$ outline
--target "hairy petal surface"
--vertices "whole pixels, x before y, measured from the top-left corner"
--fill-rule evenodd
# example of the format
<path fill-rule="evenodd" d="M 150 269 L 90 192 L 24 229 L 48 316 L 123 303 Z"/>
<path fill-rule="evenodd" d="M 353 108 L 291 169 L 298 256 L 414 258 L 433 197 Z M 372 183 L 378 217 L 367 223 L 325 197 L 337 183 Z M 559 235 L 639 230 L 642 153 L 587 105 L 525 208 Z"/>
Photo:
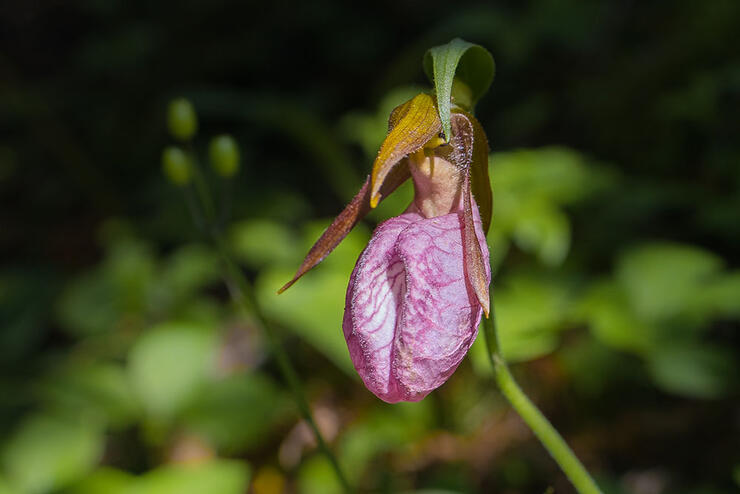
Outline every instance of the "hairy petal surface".
<path fill-rule="evenodd" d="M 417 401 L 444 383 L 455 370 L 475 339 L 482 312 L 474 293 L 466 280 L 464 265 L 463 238 L 464 219 L 461 211 L 427 219 L 416 212 L 408 212 L 379 225 L 352 273 L 347 294 L 343 328 L 353 363 L 368 389 L 386 402 Z M 475 207 L 475 229 L 486 259 L 488 254 L 479 216 Z"/>

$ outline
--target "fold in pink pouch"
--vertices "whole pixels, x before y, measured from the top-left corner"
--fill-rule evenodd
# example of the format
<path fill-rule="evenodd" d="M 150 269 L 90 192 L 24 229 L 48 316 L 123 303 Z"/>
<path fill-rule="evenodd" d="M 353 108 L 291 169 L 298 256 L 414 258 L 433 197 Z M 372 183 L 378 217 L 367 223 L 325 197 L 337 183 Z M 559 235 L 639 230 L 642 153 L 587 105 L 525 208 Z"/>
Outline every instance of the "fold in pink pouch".
<path fill-rule="evenodd" d="M 367 388 L 382 400 L 391 403 L 402 401 L 418 401 L 445 382 L 455 370 L 474 341 L 483 311 L 466 279 L 463 248 L 463 214 L 456 212 L 428 219 L 416 212 L 406 212 L 379 225 L 358 261 L 350 279 L 347 293 L 343 329 L 353 363 Z M 475 230 L 488 267 L 488 252 L 478 212 L 475 206 Z M 490 282 L 490 268 L 486 274 Z"/>

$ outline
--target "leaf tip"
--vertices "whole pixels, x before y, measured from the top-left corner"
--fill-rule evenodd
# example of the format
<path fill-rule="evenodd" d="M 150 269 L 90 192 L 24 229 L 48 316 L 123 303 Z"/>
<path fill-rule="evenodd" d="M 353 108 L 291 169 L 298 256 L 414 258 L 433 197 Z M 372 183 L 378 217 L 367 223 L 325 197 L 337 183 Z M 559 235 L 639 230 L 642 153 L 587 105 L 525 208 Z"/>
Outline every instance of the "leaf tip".
<path fill-rule="evenodd" d="M 296 279 L 294 278 L 285 284 L 280 288 L 277 290 L 277 294 L 279 295 L 286 291 L 289 288 L 295 283 Z"/>

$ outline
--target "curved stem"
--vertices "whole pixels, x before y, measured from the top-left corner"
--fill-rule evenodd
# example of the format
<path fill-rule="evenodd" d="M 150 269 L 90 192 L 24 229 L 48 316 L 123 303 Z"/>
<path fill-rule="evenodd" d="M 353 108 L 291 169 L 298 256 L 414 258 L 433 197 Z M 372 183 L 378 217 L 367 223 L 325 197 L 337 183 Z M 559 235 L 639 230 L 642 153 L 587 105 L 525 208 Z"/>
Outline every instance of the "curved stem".
<path fill-rule="evenodd" d="M 350 485 L 336 457 L 331 450 L 322 435 L 313 417 L 297 372 L 292 365 L 288 355 L 281 343 L 279 337 L 267 320 L 258 303 L 252 288 L 237 265 L 233 262 L 226 245 L 221 235 L 217 233 L 213 236 L 219 252 L 226 267 L 228 288 L 233 299 L 246 314 L 253 314 L 261 325 L 268 339 L 268 343 L 281 371 L 291 390 L 297 405 L 302 416 L 313 432 L 320 450 L 327 458 L 331 464 L 340 483 L 346 492 L 352 492 Z"/>
<path fill-rule="evenodd" d="M 491 316 L 483 321 L 484 334 L 490 359 L 493 366 L 496 381 L 502 393 L 548 451 L 580 494 L 602 494 L 598 486 L 559 433 L 537 407 L 526 395 L 513 378 L 501 353 L 495 323 L 493 299 L 491 290 Z"/>
<path fill-rule="evenodd" d="M 277 334 L 262 311 L 252 287 L 238 266 L 233 260 L 228 247 L 218 226 L 215 222 L 215 208 L 208 188 L 193 152 L 192 159 L 195 186 L 201 201 L 201 206 L 206 209 L 205 220 L 207 233 L 214 244 L 221 258 L 225 268 L 224 277 L 231 297 L 245 316 L 251 315 L 255 317 L 267 337 L 269 347 L 277 362 L 278 366 L 292 393 L 301 415 L 312 431 L 316 439 L 319 450 L 324 454 L 331 464 L 344 491 L 348 493 L 353 491 L 336 457 L 331 450 L 323 437 L 313 416 L 299 377 Z M 196 208 L 191 210 L 197 222 L 200 213 Z"/>

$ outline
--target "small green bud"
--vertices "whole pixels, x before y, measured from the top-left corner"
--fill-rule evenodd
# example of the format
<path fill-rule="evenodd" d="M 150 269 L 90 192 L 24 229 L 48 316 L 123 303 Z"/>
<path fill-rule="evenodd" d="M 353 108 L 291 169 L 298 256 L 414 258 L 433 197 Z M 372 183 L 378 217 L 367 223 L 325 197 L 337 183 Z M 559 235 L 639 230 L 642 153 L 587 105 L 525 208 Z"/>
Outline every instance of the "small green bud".
<path fill-rule="evenodd" d="M 182 98 L 178 98 L 169 103 L 167 115 L 167 121 L 169 130 L 172 136 L 179 140 L 184 141 L 190 140 L 196 133 L 198 128 L 197 116 L 193 105 L 186 99 Z"/>
<path fill-rule="evenodd" d="M 161 158 L 164 174 L 170 181 L 176 185 L 181 186 L 187 185 L 190 181 L 191 177 L 191 172 L 189 160 L 185 152 L 181 149 L 175 146 L 171 146 L 164 149 Z"/>
<path fill-rule="evenodd" d="M 218 174 L 226 178 L 230 178 L 237 173 L 239 168 L 240 154 L 238 146 L 235 140 L 229 135 L 221 135 L 212 139 L 209 146 L 209 156 L 211 165 Z"/>

